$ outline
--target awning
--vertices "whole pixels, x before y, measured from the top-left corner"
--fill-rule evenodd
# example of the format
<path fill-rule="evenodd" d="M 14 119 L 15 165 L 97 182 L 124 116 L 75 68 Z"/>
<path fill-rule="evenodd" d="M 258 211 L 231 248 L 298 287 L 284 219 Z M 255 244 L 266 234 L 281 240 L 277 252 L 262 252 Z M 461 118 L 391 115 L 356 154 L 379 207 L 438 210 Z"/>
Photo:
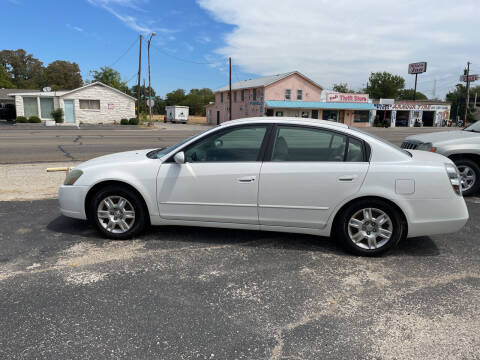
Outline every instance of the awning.
<path fill-rule="evenodd" d="M 376 110 L 375 106 L 370 103 L 350 103 L 328 102 L 319 102 L 297 101 L 266 100 L 265 103 L 267 108 L 281 108 L 304 109 L 320 109 L 343 110 Z"/>

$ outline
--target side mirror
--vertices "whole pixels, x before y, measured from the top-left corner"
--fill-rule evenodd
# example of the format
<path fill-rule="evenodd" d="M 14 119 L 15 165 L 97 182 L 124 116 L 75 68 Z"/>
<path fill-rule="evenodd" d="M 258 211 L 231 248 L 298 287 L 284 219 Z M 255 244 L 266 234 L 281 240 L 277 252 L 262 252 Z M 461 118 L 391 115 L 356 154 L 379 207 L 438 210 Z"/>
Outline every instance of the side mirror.
<path fill-rule="evenodd" d="M 178 164 L 184 164 L 185 162 L 185 155 L 183 151 L 180 151 L 174 155 L 174 161 Z"/>

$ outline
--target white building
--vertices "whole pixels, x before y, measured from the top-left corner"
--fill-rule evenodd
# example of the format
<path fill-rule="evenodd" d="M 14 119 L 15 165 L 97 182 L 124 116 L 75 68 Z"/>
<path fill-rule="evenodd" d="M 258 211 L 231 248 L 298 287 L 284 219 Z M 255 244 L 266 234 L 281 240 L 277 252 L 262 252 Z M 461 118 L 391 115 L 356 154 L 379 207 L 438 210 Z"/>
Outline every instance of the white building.
<path fill-rule="evenodd" d="M 42 120 L 52 120 L 51 112 L 60 107 L 64 112 L 64 122 L 77 125 L 81 123 L 100 124 L 114 123 L 115 122 L 119 123 L 122 118 L 130 118 L 135 117 L 135 99 L 132 97 L 116 89 L 99 82 L 95 82 L 73 90 L 61 91 L 39 92 L 11 93 L 9 96 L 14 97 L 17 116 L 37 116 Z"/>

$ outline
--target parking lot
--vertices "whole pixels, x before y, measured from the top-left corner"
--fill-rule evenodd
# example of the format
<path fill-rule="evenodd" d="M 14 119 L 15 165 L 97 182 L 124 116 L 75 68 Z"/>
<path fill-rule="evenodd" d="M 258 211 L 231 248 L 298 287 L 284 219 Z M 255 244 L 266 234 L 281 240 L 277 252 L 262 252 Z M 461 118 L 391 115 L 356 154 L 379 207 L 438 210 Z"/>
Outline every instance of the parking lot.
<path fill-rule="evenodd" d="M 85 222 L 60 216 L 56 199 L 0 202 L 0 358 L 17 359 L 115 358 L 204 359 L 480 359 L 480 264 L 479 235 L 480 197 L 467 198 L 471 218 L 463 230 L 455 234 L 409 239 L 401 242 L 395 250 L 380 258 L 364 258 L 349 255 L 332 239 L 298 234 L 178 227 L 155 227 L 134 241 L 110 241 L 100 238 L 92 227 Z M 97 150 L 76 151 L 84 145 L 69 144 L 68 153 L 87 156 L 104 151 L 118 151 L 126 137 L 129 148 L 135 136 L 145 136 L 139 147 L 149 147 L 164 135 L 164 142 L 174 142 L 189 134 L 139 130 L 136 134 L 125 133 L 89 134 L 109 138 Z M 59 161 L 54 146 L 68 139 L 48 131 L 41 134 L 43 143 L 29 153 L 34 159 L 40 148 L 53 150 L 43 161 Z M 399 143 L 408 129 L 396 130 L 374 129 L 382 136 Z M 19 162 L 18 156 L 2 153 L 2 164 Z M 36 134 L 18 133 L 24 140 Z M 79 135 L 63 133 L 72 141 Z"/>

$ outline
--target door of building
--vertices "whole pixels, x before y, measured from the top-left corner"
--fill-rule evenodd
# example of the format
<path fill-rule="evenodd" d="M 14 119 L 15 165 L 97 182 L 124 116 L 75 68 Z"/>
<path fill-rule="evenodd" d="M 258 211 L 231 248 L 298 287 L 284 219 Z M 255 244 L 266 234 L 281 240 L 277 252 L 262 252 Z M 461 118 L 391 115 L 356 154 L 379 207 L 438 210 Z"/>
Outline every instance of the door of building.
<path fill-rule="evenodd" d="M 339 112 L 339 116 L 338 121 L 340 123 L 344 123 L 345 113 L 345 111 L 344 110 L 340 110 Z"/>
<path fill-rule="evenodd" d="M 65 120 L 66 123 L 73 123 L 75 122 L 74 109 L 74 100 L 64 100 L 64 104 Z"/>
<path fill-rule="evenodd" d="M 312 118 L 314 119 L 318 119 L 318 114 L 319 116 L 318 110 L 312 110 Z"/>
<path fill-rule="evenodd" d="M 217 125 L 221 124 L 220 123 L 220 111 L 217 111 Z"/>

